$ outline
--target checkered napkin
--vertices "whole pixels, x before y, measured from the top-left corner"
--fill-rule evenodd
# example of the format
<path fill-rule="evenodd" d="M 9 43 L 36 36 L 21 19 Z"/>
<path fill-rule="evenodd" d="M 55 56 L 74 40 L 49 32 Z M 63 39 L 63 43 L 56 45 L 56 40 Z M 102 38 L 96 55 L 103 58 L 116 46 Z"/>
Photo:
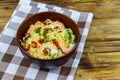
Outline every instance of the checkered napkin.
<path fill-rule="evenodd" d="M 34 2 L 29 0 L 20 0 L 15 10 L 10 19 L 3 30 L 0 35 L 0 80 L 38 80 L 73 80 L 74 78 L 75 72 L 78 66 L 83 50 L 86 38 L 89 30 L 90 24 L 92 20 L 93 14 L 91 13 L 84 12 L 80 12 L 63 8 L 55 6 L 45 4 L 41 3 Z M 81 36 L 81 38 L 78 49 L 75 56 L 71 59 L 65 64 L 61 66 L 51 70 L 45 70 L 41 69 L 39 65 L 32 63 L 26 60 L 21 53 L 18 47 L 17 46 L 15 38 L 16 32 L 19 26 L 23 21 L 24 20 L 31 15 L 38 12 L 42 12 L 45 11 L 53 11 L 61 13 L 66 15 L 73 19 L 77 24 L 78 24 Z"/>

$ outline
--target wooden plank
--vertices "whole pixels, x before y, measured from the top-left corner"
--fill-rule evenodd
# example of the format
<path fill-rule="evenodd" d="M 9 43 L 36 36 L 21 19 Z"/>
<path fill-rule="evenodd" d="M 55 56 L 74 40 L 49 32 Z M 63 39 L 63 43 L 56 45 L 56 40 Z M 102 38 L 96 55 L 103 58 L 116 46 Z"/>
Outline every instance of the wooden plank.
<path fill-rule="evenodd" d="M 13 12 L 18 2 L 17 0 L 10 0 L 12 1 L 4 0 L 0 0 L 0 32 L 1 32 L 3 28 L 9 19 Z"/>

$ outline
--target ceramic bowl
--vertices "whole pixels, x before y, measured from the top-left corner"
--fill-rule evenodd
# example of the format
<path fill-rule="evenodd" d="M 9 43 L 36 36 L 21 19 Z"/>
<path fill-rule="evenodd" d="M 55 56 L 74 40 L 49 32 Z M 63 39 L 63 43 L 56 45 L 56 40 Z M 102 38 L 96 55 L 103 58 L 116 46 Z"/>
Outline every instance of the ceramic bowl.
<path fill-rule="evenodd" d="M 41 68 L 46 69 L 52 69 L 56 67 L 60 66 L 64 64 L 68 61 L 74 56 L 78 46 L 80 40 L 80 36 L 79 29 L 77 25 L 72 19 L 65 15 L 57 12 L 52 12 L 46 11 L 48 12 L 42 12 L 34 14 L 30 17 L 23 21 L 19 27 L 16 34 L 16 39 L 18 46 L 20 49 L 25 58 L 27 58 L 29 61 L 34 62 L 40 65 Z M 64 56 L 54 59 L 49 60 L 39 59 L 33 57 L 26 52 L 22 47 L 20 42 L 20 38 L 21 40 L 22 38 L 27 31 L 30 25 L 35 23 L 37 21 L 45 21 L 46 19 L 57 20 L 61 21 L 67 28 L 71 28 L 73 32 L 75 35 L 75 39 L 76 43 L 74 47 L 71 51 L 71 52 L 67 54 Z"/>

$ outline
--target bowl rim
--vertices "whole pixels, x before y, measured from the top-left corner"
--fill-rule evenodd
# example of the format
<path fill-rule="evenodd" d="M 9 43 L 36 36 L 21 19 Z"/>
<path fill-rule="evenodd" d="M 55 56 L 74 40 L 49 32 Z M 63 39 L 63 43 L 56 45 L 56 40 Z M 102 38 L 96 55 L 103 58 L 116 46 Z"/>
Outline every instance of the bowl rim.
<path fill-rule="evenodd" d="M 76 50 L 79 44 L 80 40 L 81 36 L 80 38 L 80 33 L 78 25 L 72 20 L 74 19 L 72 19 L 66 15 L 58 12 L 50 11 L 43 11 L 45 12 L 40 12 L 33 14 L 29 17 L 24 20 L 19 26 L 17 30 L 16 37 L 17 44 L 20 49 L 20 50 L 24 51 L 21 53 L 24 54 L 28 56 L 33 59 L 43 61 L 51 61 L 58 60 L 71 54 L 70 53 L 72 54 L 72 51 Z M 21 44 L 19 44 L 19 42 L 17 41 L 19 41 L 18 37 L 17 37 L 19 33 L 18 32 L 22 25 L 28 20 L 32 18 L 36 15 L 41 14 L 45 14 L 43 13 L 47 13 L 50 14 L 48 13 L 58 14 L 63 16 L 71 20 L 78 30 L 79 34 L 78 36 L 77 34 L 78 38 L 76 41 L 75 45 L 70 51 L 70 52 L 64 55 L 56 58 L 54 59 L 44 59 L 36 58 L 31 55 L 22 48 Z M 74 52 L 74 54 L 75 54 L 75 53 Z"/>

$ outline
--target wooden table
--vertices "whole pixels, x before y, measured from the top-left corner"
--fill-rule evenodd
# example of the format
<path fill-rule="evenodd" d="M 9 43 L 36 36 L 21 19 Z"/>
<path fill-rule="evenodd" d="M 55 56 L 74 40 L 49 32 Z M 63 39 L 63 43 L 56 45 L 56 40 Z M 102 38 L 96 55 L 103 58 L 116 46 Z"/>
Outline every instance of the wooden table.
<path fill-rule="evenodd" d="M 76 80 L 120 80 L 120 0 L 35 0 L 33 1 L 43 2 L 49 4 L 55 5 L 66 8 L 81 11 L 88 12 L 92 12 L 94 13 L 94 17 L 86 43 L 82 57 L 78 68 L 76 72 L 75 79 Z M 18 0 L 0 0 L 0 30 L 1 32 L 6 23 L 9 19 L 16 6 L 18 2 Z"/>

